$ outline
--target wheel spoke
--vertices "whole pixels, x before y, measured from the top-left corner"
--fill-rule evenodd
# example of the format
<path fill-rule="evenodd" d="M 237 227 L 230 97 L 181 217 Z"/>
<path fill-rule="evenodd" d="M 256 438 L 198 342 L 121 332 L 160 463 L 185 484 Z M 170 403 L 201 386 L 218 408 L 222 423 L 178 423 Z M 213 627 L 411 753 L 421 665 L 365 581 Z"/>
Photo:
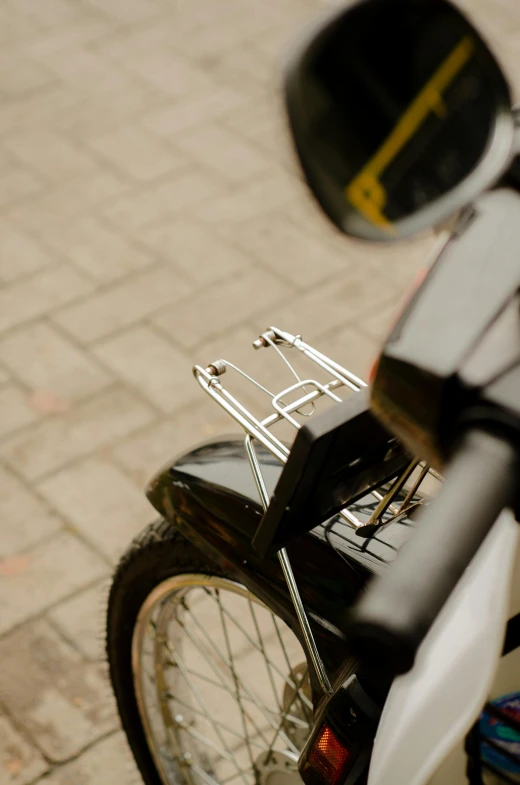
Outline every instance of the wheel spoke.
<path fill-rule="evenodd" d="M 290 630 L 262 603 L 244 587 L 226 578 L 204 574 L 180 573 L 158 584 L 143 603 L 134 633 L 132 656 L 137 701 L 147 742 L 162 785 L 258 785 L 258 765 L 272 754 L 300 753 L 308 728 L 313 706 L 307 695 L 308 674 L 303 671 L 304 654 Z"/>
<path fill-rule="evenodd" d="M 242 725 L 247 749 L 253 771 L 255 767 L 245 715 L 240 693 L 239 682 L 237 675 L 227 629 L 219 591 L 215 590 L 216 601 L 219 607 L 220 617 L 226 645 L 227 653 L 229 659 L 232 676 L 234 683 L 236 698 L 240 712 Z"/>
<path fill-rule="evenodd" d="M 214 728 L 215 732 L 225 749 L 221 754 L 228 760 L 236 766 L 237 770 L 242 773 L 237 761 L 227 748 L 226 743 L 218 726 L 214 721 L 200 693 L 189 678 L 185 671 L 180 659 L 176 658 L 173 648 L 169 642 L 165 642 L 170 655 L 175 661 L 181 673 L 182 674 L 210 725 Z M 243 776 L 244 781 L 248 784 L 247 778 Z"/>
<path fill-rule="evenodd" d="M 199 652 L 218 678 L 221 679 L 221 675 L 212 660 L 205 653 L 203 649 L 199 647 Z M 255 728 L 258 733 L 266 744 L 268 743 L 264 735 L 253 718 L 248 714 L 248 718 Z M 184 630 L 187 636 L 196 647 L 198 643 L 191 633 L 185 626 Z M 234 695 L 231 689 L 221 681 L 222 686 L 229 694 Z M 252 700 L 250 701 L 257 707 L 256 701 Z"/>
<path fill-rule="evenodd" d="M 270 662 L 265 652 L 265 647 L 263 641 L 263 639 L 253 605 L 250 599 L 248 601 L 250 612 L 263 656 L 270 683 L 275 701 L 278 708 L 281 712 L 282 707 L 280 697 L 277 692 L 272 673 Z"/>
<path fill-rule="evenodd" d="M 253 702 L 258 710 L 261 712 L 264 718 L 273 729 L 277 731 L 277 726 L 266 711 L 264 706 L 257 699 L 254 695 L 240 679 L 239 684 Z M 209 636 L 193 614 L 189 611 L 188 611 L 194 622 L 209 644 L 215 651 L 220 659 L 229 670 L 231 666 L 215 643 Z M 280 731 L 280 736 L 286 744 L 290 747 L 292 751 L 298 754 L 299 752 L 292 742 L 283 731 Z"/>

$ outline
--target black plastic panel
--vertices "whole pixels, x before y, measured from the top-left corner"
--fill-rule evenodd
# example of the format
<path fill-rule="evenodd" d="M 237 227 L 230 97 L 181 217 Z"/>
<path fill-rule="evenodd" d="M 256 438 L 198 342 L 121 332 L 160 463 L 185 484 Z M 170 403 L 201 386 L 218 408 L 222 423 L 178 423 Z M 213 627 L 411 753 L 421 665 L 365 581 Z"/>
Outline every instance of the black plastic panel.
<path fill-rule="evenodd" d="M 347 505 L 365 495 L 373 488 L 382 484 L 402 471 L 410 461 L 410 457 L 399 442 L 377 421 L 370 411 L 368 391 L 364 390 L 315 417 L 298 432 L 286 464 L 278 481 L 268 509 L 263 518 L 252 543 L 261 556 L 279 549 L 334 515 Z"/>

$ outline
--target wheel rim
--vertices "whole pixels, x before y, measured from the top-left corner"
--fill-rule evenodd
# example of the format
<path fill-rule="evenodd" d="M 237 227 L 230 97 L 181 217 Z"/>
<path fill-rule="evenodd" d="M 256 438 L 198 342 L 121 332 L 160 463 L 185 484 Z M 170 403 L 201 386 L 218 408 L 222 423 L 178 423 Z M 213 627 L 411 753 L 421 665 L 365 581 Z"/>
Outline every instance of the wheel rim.
<path fill-rule="evenodd" d="M 310 727 L 312 712 L 308 674 L 301 645 L 287 626 L 243 586 L 227 579 L 199 574 L 184 574 L 167 579 L 153 590 L 140 609 L 133 636 L 132 653 L 133 677 L 138 706 L 149 748 L 164 785 L 183 782 L 189 785 L 280 785 L 285 770 L 287 783 L 293 785 L 297 771 L 296 759 Z"/>

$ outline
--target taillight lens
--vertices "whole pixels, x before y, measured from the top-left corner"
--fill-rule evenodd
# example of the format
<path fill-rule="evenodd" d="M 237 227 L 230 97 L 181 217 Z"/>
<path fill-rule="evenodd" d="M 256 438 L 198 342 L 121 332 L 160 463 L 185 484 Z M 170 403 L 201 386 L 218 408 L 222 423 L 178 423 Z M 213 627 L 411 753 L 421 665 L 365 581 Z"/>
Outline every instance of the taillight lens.
<path fill-rule="evenodd" d="M 312 748 L 308 758 L 308 763 L 324 781 L 328 785 L 335 785 L 340 779 L 344 768 L 350 756 L 349 750 L 343 746 L 329 726 L 324 725 L 316 737 Z"/>

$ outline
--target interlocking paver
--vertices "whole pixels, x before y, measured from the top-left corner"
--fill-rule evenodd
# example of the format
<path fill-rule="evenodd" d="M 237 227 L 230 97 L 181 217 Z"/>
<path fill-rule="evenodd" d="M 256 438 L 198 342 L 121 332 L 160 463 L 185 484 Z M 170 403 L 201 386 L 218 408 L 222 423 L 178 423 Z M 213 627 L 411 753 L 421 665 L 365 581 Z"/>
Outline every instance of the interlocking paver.
<path fill-rule="evenodd" d="M 109 374 L 100 367 L 90 355 L 77 347 L 61 335 L 49 324 L 38 322 L 10 334 L 0 341 L 0 360 L 17 378 L 34 391 L 47 392 L 64 399 L 65 403 L 78 400 L 101 390 L 113 381 Z"/>
<path fill-rule="evenodd" d="M 149 82 L 153 87 L 161 89 L 172 97 L 176 97 L 187 94 L 193 90 L 206 89 L 210 88 L 212 83 L 208 74 L 202 69 L 190 63 L 188 59 L 171 52 L 165 47 L 157 47 L 141 53 L 124 63 L 125 67 L 141 78 Z"/>
<path fill-rule="evenodd" d="M 153 256 L 137 244 L 133 243 L 95 216 L 82 216 L 62 227 L 61 231 L 45 233 L 45 242 L 50 249 L 55 249 L 99 283 L 108 283 L 147 266 L 153 261 Z M 3 266 L 0 260 L 0 271 Z"/>
<path fill-rule="evenodd" d="M 191 297 L 184 298 L 171 308 L 166 308 L 153 317 L 152 321 L 172 338 L 175 343 L 187 349 L 209 338 L 212 334 L 222 332 L 238 325 L 261 309 L 287 301 L 290 291 L 281 280 L 265 270 L 254 267 L 248 271 L 238 274 L 220 284 L 217 290 L 211 286 L 196 292 L 196 309 L 192 308 L 195 300 Z M 257 293 L 262 290 L 262 302 L 258 301 Z"/>
<path fill-rule="evenodd" d="M 6 98 L 23 96 L 24 93 L 37 89 L 51 82 L 53 78 L 52 74 L 38 63 L 22 55 L 16 56 L 3 54 L 0 58 L 0 94 Z"/>
<path fill-rule="evenodd" d="M 192 169 L 169 178 L 165 181 L 142 189 L 131 195 L 122 197 L 106 208 L 105 213 L 109 220 L 122 230 L 134 234 L 138 234 L 140 229 L 152 223 L 161 220 L 167 221 L 174 216 L 176 212 L 187 208 L 209 198 L 218 202 L 224 188 L 215 176 L 202 170 Z"/>
<path fill-rule="evenodd" d="M 92 288 L 90 282 L 78 272 L 68 265 L 63 265 L 45 269 L 28 278 L 13 283 L 0 290 L 0 332 L 42 315 L 89 292 Z"/>
<path fill-rule="evenodd" d="M 26 740 L 15 728 L 6 716 L 0 713 L 0 782 L 4 785 L 28 785 L 48 769 L 48 765 L 39 751 Z"/>
<path fill-rule="evenodd" d="M 70 178 L 87 176 L 93 172 L 93 162 L 89 156 L 66 138 L 51 129 L 41 128 L 17 130 L 17 132 L 3 140 L 4 147 L 25 165 L 32 168 L 43 176 L 45 180 L 51 183 L 60 182 Z"/>
<path fill-rule="evenodd" d="M 96 151 L 100 156 L 120 169 L 123 173 L 135 178 L 140 181 L 150 181 L 184 166 L 184 159 L 175 154 L 171 148 L 145 129 L 131 127 L 120 129 L 112 133 L 93 140 L 89 144 L 90 148 Z"/>
<path fill-rule="evenodd" d="M 31 405 L 30 399 L 26 391 L 19 386 L 13 383 L 8 383 L 0 389 L 0 411 L 2 415 L 0 419 L 0 438 L 1 438 L 37 420 L 37 413 Z"/>
<path fill-rule="evenodd" d="M 258 149 L 248 143 L 242 141 L 234 134 L 215 124 L 205 123 L 203 128 L 191 130 L 173 138 L 176 147 L 183 151 L 197 162 L 204 165 L 232 183 L 239 182 L 249 182 L 270 168 L 270 160 Z"/>
<path fill-rule="evenodd" d="M 95 350 L 96 356 L 119 374 L 122 379 L 134 386 L 150 401 L 162 411 L 167 413 L 190 402 L 193 395 L 193 382 L 190 372 L 191 368 L 189 360 L 163 337 L 147 326 L 137 326 L 97 345 Z M 177 308 L 175 304 L 166 308 L 166 313 L 174 313 Z"/>
<path fill-rule="evenodd" d="M 99 550 L 115 561 L 120 557 L 123 543 L 128 543 L 149 521 L 153 515 L 152 508 L 140 490 L 124 475 L 115 467 L 106 461 L 95 459 L 87 459 L 61 471 L 39 484 L 38 489 L 45 499 L 78 531 Z"/>
<path fill-rule="evenodd" d="M 10 226 L 5 221 L 0 224 L 0 282 L 8 282 L 33 272 L 52 263 L 52 257 L 36 242 L 29 237 Z"/>
<path fill-rule="evenodd" d="M 190 366 L 224 356 L 254 374 L 270 388 L 288 384 L 287 372 L 270 352 L 251 352 L 250 341 L 271 323 L 299 332 L 363 376 L 431 244 L 431 238 L 386 248 L 355 243 L 336 233 L 310 197 L 297 168 L 280 99 L 280 66 L 298 30 L 331 2 L 324 0 L 218 0 L 5 0 L 0 6 L 0 247 L 0 455 L 6 463 L 0 474 L 0 700 L 7 696 L 10 719 L 0 717 L 0 783 L 8 785 L 52 785 L 130 785 L 139 779 L 109 705 L 108 687 L 101 683 L 99 634 L 110 565 L 138 529 L 155 514 L 140 490 L 159 466 L 200 440 L 238 429 L 198 388 Z M 514 95 L 520 95 L 518 0 L 463 0 L 510 71 Z M 230 374 L 226 381 L 254 408 L 262 398 Z"/>
<path fill-rule="evenodd" d="M 40 541 L 49 537 L 58 531 L 63 523 L 53 511 L 29 488 L 13 474 L 5 468 L 0 466 L 0 558 L 4 558 L 34 546 Z"/>
<path fill-rule="evenodd" d="M 0 171 L 0 208 L 4 208 L 36 193 L 42 190 L 42 181 L 29 171 L 21 166 L 13 163 L 12 165 L 4 168 Z"/>
<path fill-rule="evenodd" d="M 160 253 L 161 257 L 172 262 L 194 285 L 203 286 L 245 271 L 252 263 L 251 257 L 245 252 L 220 237 L 213 227 L 207 227 L 183 217 L 166 223 L 162 222 L 143 229 L 141 233 L 142 240 L 154 251 Z"/>
<path fill-rule="evenodd" d="M 229 111 L 249 101 L 246 94 L 228 87 L 220 85 L 213 85 L 206 91 L 195 91 L 171 104 L 148 113 L 143 119 L 143 125 L 159 135 L 167 137 L 192 127 L 200 127 L 207 122 L 216 120 L 226 115 Z"/>
<path fill-rule="evenodd" d="M 27 231 L 42 236 L 59 233 L 70 219 L 85 215 L 85 212 L 96 209 L 107 200 L 128 190 L 128 185 L 112 171 L 103 171 L 93 164 L 93 175 L 72 179 L 42 190 L 33 198 L 10 208 L 7 214 L 12 222 L 23 231 Z"/>
<path fill-rule="evenodd" d="M 46 622 L 39 621 L 20 628 L 0 640 L 0 655 L 3 665 L 0 674 L 0 688 L 3 703 L 18 723 L 23 723 L 32 739 L 52 763 L 64 761 L 77 754 L 88 745 L 118 727 L 113 704 L 107 690 L 103 672 L 97 664 L 86 664 L 78 653 L 60 637 Z M 20 672 L 31 675 L 30 681 L 18 678 Z"/>
<path fill-rule="evenodd" d="M 147 427 L 120 442 L 113 451 L 113 458 L 132 478 L 138 487 L 144 488 L 154 475 L 162 466 L 198 443 L 236 430 L 227 415 L 204 398 L 204 392 L 193 389 L 194 406 L 181 409 L 172 417 Z M 198 351 L 194 361 L 208 362 L 215 358 Z"/>
<path fill-rule="evenodd" d="M 151 313 L 191 292 L 193 287 L 181 273 L 165 266 L 158 265 L 110 287 L 76 305 L 59 312 L 55 315 L 55 321 L 82 343 L 87 343 L 101 338 L 111 332 L 139 321 Z"/>
<path fill-rule="evenodd" d="M 252 182 L 235 188 L 228 194 L 223 194 L 217 199 L 213 198 L 205 200 L 194 211 L 195 216 L 202 221 L 216 224 L 227 223 L 233 225 L 268 213 L 272 213 L 293 200 L 301 197 L 301 186 L 276 169 L 269 173 L 255 178 Z"/>
<path fill-rule="evenodd" d="M 0 446 L 0 453 L 9 465 L 29 480 L 34 480 L 61 468 L 69 462 L 86 455 L 124 436 L 149 422 L 154 417 L 149 407 L 131 391 L 121 387 L 115 387 L 89 399 L 67 413 L 60 416 L 47 418 L 29 431 L 7 439 Z"/>
<path fill-rule="evenodd" d="M 141 785 L 142 780 L 139 775 L 125 739 L 121 731 L 110 736 L 87 751 L 76 760 L 62 767 L 57 768 L 52 775 L 45 780 L 46 785 L 69 785 L 73 783 L 77 785 Z"/>
<path fill-rule="evenodd" d="M 105 659 L 105 625 L 106 603 L 109 585 L 109 581 L 106 579 L 57 605 L 49 611 L 47 617 L 63 636 L 68 641 L 87 659 L 93 661 L 100 661 Z"/>
<path fill-rule="evenodd" d="M 40 613 L 49 606 L 69 596 L 74 592 L 98 580 L 106 574 L 107 567 L 104 561 L 72 534 L 65 532 L 59 532 L 37 545 L 17 555 L 8 556 L 0 562 L 0 602 L 2 609 L 0 617 L 0 633 L 4 633 L 12 627 Z M 2 662 L 0 676 L 6 673 L 7 665 L 10 661 L 0 649 L 0 658 Z"/>
<path fill-rule="evenodd" d="M 336 252 L 332 246 L 319 242 L 299 226 L 275 213 L 271 213 L 264 216 L 255 218 L 235 228 L 227 228 L 226 234 L 244 249 L 248 250 L 268 268 L 284 278 L 297 289 L 311 287 L 332 276 L 345 275 L 346 264 L 342 255 Z"/>

